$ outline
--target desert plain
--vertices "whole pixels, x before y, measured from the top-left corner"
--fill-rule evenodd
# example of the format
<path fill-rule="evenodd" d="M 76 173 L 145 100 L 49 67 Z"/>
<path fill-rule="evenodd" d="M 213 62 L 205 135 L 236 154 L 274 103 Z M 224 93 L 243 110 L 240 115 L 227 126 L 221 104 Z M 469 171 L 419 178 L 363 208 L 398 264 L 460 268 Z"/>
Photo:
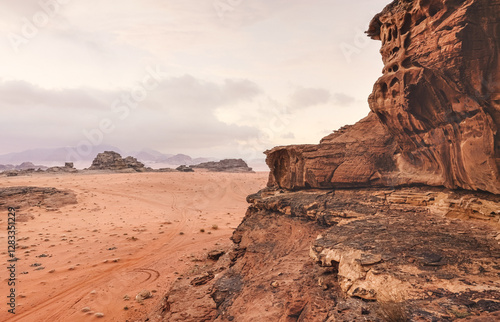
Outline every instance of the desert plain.
<path fill-rule="evenodd" d="M 268 172 L 246 173 L 217 173 L 205 172 L 183 173 L 102 173 L 93 174 L 47 174 L 13 177 L 0 177 L 0 188 L 21 186 L 52 187 L 61 190 L 70 189 L 75 195 L 78 202 L 53 209 L 34 205 L 17 210 L 16 287 L 17 304 L 15 315 L 9 314 L 5 296 L 0 313 L 0 321 L 134 321 L 144 319 L 175 280 L 184 278 L 183 273 L 214 249 L 228 246 L 231 242 L 229 238 L 244 216 L 247 207 L 246 196 L 264 187 L 268 176 Z M 0 234 L 2 277 L 7 276 L 7 207 L 0 218 Z M 2 278 L 2 296 L 8 293 L 7 278 Z M 153 296 L 147 299 L 135 299 L 144 290 Z"/>

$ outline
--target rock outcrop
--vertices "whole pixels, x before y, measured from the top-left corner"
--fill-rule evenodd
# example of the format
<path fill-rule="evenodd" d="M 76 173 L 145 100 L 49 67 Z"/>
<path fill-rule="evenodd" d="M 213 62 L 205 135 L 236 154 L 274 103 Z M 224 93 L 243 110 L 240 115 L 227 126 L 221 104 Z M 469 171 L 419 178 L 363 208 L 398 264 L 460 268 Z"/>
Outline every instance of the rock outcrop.
<path fill-rule="evenodd" d="M 69 190 L 60 190 L 55 188 L 31 187 L 19 186 L 21 187 L 16 187 L 0 188 L 0 207 L 4 208 L 11 207 L 18 209 L 24 209 L 32 207 L 42 207 L 42 208 L 54 210 L 66 205 L 78 203 L 75 193 Z"/>
<path fill-rule="evenodd" d="M 46 172 L 59 173 L 77 173 L 78 171 L 78 170 L 74 168 L 74 163 L 72 162 L 65 162 L 65 163 L 64 167 L 59 167 L 57 166 L 48 168 L 46 171 Z"/>
<path fill-rule="evenodd" d="M 145 165 L 141 162 L 139 162 L 136 158 L 129 156 L 123 159 L 125 163 L 128 168 L 131 168 L 139 172 L 141 172 L 145 171 Z"/>
<path fill-rule="evenodd" d="M 0 165 L 0 172 L 5 171 L 12 171 L 10 170 L 16 171 L 39 170 L 44 170 L 48 168 L 45 166 L 40 165 L 36 165 L 31 162 L 23 162 L 22 164 L 16 165 L 9 164 L 5 165 Z"/>
<path fill-rule="evenodd" d="M 270 173 L 268 187 L 246 198 L 250 204 L 243 221 L 232 235 L 233 248 L 225 250 L 217 261 L 211 260 L 199 264 L 182 280 L 177 281 L 149 317 L 149 321 L 451 321 L 466 318 L 471 321 L 499 321 L 500 317 L 500 188 L 499 174 L 500 102 L 499 70 L 500 0 L 395 0 L 373 19 L 368 30 L 368 36 L 382 41 L 383 75 L 376 83 L 369 101 L 372 113 L 354 125 L 345 127 L 321 140 L 320 144 L 278 147 L 266 152 Z M 204 283 L 192 285 L 193 279 Z"/>
<path fill-rule="evenodd" d="M 397 167 L 393 158 L 396 148 L 394 141 L 372 112 L 366 118 L 351 126 L 346 126 L 332 134 L 322 139 L 319 145 L 303 145 L 276 147 L 266 152 L 267 156 L 266 162 L 271 171 L 268 186 L 276 185 L 282 188 L 290 189 L 352 187 L 363 187 L 396 185 L 395 174 Z"/>
<path fill-rule="evenodd" d="M 216 172 L 252 172 L 252 168 L 248 167 L 247 163 L 241 159 L 225 159 L 217 162 L 209 162 L 201 163 L 196 165 L 192 165 L 189 167 L 196 169 L 205 169 L 209 171 Z"/>
<path fill-rule="evenodd" d="M 102 153 L 99 153 L 93 161 L 91 166 L 87 169 L 92 170 L 122 170 L 128 168 L 125 162 L 119 153 L 112 151 L 106 151 Z"/>
<path fill-rule="evenodd" d="M 271 174 L 269 184 L 289 189 L 318 188 L 429 185 L 500 193 L 500 61 L 498 53 L 500 49 L 500 0 L 480 0 L 463 2 L 440 0 L 426 0 L 414 1 L 396 0 L 373 19 L 367 32 L 371 37 L 382 41 L 383 75 L 375 84 L 369 103 L 373 113 L 358 123 L 324 138 L 319 145 L 307 145 L 279 147 L 266 152 Z"/>
<path fill-rule="evenodd" d="M 369 99 L 370 107 L 396 142 L 399 149 L 396 157 L 400 173 L 409 182 L 500 193 L 500 32 L 500 0 L 457 1 L 449 0 L 431 0 L 409 1 L 398 0 L 392 3 L 373 19 L 367 32 L 369 36 L 382 42 L 381 52 L 384 65 L 383 75 L 376 83 Z"/>
<path fill-rule="evenodd" d="M 194 172 L 193 168 L 189 167 L 185 165 L 182 165 L 176 168 L 176 170 L 180 172 Z"/>
<path fill-rule="evenodd" d="M 117 171 L 130 169 L 139 172 L 146 171 L 144 164 L 140 162 L 135 158 L 129 156 L 123 159 L 120 154 L 113 151 L 106 151 L 102 153 L 99 153 L 93 161 L 91 167 L 87 168 L 90 170 L 106 170 Z"/>
<path fill-rule="evenodd" d="M 294 192 L 266 189 L 247 198 L 251 204 L 243 221 L 232 236 L 234 247 L 221 256 L 217 262 L 198 263 L 192 274 L 176 283 L 149 318 L 153 321 L 198 321 L 204 316 L 209 321 L 358 321 L 360 317 L 369 321 L 385 321 L 383 310 L 400 310 L 406 319 L 397 321 L 449 321 L 466 316 L 482 316 L 493 321 L 500 316 L 500 246 L 499 242 L 500 196 L 480 192 L 474 193 L 433 188 L 372 189 L 345 189 L 334 191 L 311 190 Z M 190 280 L 208 275 L 214 276 L 203 285 L 192 287 Z"/>

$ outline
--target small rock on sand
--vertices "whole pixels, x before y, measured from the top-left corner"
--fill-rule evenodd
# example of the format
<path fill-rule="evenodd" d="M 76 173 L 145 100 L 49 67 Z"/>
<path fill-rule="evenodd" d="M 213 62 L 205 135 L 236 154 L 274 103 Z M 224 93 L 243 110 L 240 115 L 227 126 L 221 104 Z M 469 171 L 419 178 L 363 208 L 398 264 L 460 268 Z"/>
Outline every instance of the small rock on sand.
<path fill-rule="evenodd" d="M 141 302 L 146 299 L 151 298 L 152 296 L 151 292 L 148 290 L 144 290 L 142 291 L 136 295 L 136 301 Z"/>

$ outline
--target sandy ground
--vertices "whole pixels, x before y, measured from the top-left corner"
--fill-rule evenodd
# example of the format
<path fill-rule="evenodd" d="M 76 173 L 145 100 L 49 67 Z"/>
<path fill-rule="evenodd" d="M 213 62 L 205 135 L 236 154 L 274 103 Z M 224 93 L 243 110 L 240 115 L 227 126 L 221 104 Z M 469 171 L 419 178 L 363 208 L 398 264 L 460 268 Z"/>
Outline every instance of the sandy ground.
<path fill-rule="evenodd" d="M 15 254 L 20 259 L 17 263 L 17 305 L 15 317 L 7 313 L 7 301 L 3 300 L 0 309 L 0 321 L 138 321 L 155 306 L 174 280 L 180 277 L 183 271 L 195 264 L 196 259 L 204 257 L 208 250 L 230 243 L 229 237 L 244 216 L 247 205 L 245 197 L 266 185 L 267 173 L 242 174 L 198 173 L 159 173 L 48 175 L 0 178 L 0 187 L 25 186 L 54 187 L 60 189 L 71 189 L 77 194 L 78 204 L 63 207 L 57 211 L 48 211 L 38 208 L 25 209 L 19 212 L 33 215 L 34 219 L 17 224 L 17 235 L 19 246 Z M 7 239 L 6 228 L 7 208 L 0 219 L 0 260 L 2 264 L 2 299 L 7 297 Z M 134 297 L 143 290 L 152 291 L 153 297 L 138 304 Z M 105 317 L 98 317 L 95 313 L 102 313 Z"/>

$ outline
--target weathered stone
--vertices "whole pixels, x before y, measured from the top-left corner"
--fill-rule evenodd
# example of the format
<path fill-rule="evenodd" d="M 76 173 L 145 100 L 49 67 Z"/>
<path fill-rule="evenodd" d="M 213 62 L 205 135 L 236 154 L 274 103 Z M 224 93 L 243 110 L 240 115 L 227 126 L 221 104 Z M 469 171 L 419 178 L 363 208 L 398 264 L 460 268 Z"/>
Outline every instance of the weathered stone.
<path fill-rule="evenodd" d="M 488 221 L 467 218 L 468 214 L 478 210 L 484 213 L 500 206 L 500 196 L 483 192 L 455 191 L 442 188 L 412 187 L 395 190 L 378 188 L 356 189 L 341 189 L 336 191 L 312 190 L 293 192 L 267 191 L 255 195 L 243 221 L 233 234 L 234 250 L 239 252 L 214 279 L 199 287 L 175 287 L 165 296 L 170 304 L 159 314 L 169 321 L 185 308 L 194 316 L 209 313 L 227 320 L 231 315 L 236 320 L 286 321 L 291 315 L 309 321 L 354 321 L 364 314 L 370 322 L 380 320 L 378 306 L 391 302 L 410 308 L 407 320 L 445 320 L 451 304 L 458 310 L 470 310 L 479 316 L 490 317 L 476 303 L 492 301 L 494 311 L 496 303 L 500 303 L 500 284 L 496 281 L 500 272 L 500 245 L 497 240 L 499 215 Z M 453 209 L 463 215 L 464 221 L 443 216 Z M 324 218 L 337 213 L 335 224 L 327 224 Z M 207 260 L 206 264 L 213 273 L 213 266 L 216 262 Z M 190 303 L 203 301 L 200 308 L 192 307 Z M 307 214 L 313 209 L 317 211 L 315 217 Z M 208 276 L 197 271 L 195 277 Z M 340 299 L 344 299 L 350 304 L 345 306 Z M 413 200 L 428 200 L 427 204 Z"/>
<path fill-rule="evenodd" d="M 148 170 L 145 168 L 143 163 L 139 162 L 136 158 L 129 156 L 123 159 L 120 154 L 113 151 L 106 151 L 102 153 L 99 153 L 93 161 L 91 167 L 89 167 L 89 170 L 109 170 L 113 171 L 128 170 L 134 170 L 138 172 L 143 172 Z"/>
<path fill-rule="evenodd" d="M 125 163 L 128 168 L 132 168 L 137 171 L 144 171 L 144 164 L 140 162 L 135 158 L 130 156 L 127 157 L 123 159 Z"/>
<path fill-rule="evenodd" d="M 66 166 L 62 167 L 55 166 L 53 167 L 49 167 L 48 169 L 44 170 L 49 173 L 76 173 L 79 171 L 73 167 Z"/>
<path fill-rule="evenodd" d="M 382 76 L 375 85 L 369 101 L 372 112 L 364 119 L 352 126 L 348 126 L 326 137 L 317 145 L 300 145 L 275 148 L 266 152 L 268 165 L 271 169 L 269 185 L 287 189 L 427 185 L 478 190 L 500 193 L 500 64 L 498 57 L 500 45 L 500 0 L 479 0 L 464 2 L 448 0 L 421 0 L 417 1 L 395 0 L 371 21 L 368 36 L 382 41 L 381 53 L 385 65 Z"/>
<path fill-rule="evenodd" d="M 195 165 L 191 165 L 190 168 L 201 169 L 207 169 L 208 171 L 219 172 L 252 172 L 252 168 L 248 167 L 247 163 L 241 159 L 226 159 L 216 162 L 208 162 L 202 163 Z"/>
<path fill-rule="evenodd" d="M 140 302 L 140 304 L 143 300 L 151 298 L 153 296 L 152 293 L 148 290 L 143 290 L 137 294 L 135 298 L 137 302 Z"/>
<path fill-rule="evenodd" d="M 384 64 L 383 75 L 376 83 L 369 99 L 370 107 L 396 142 L 399 148 L 396 157 L 398 168 L 402 176 L 401 180 L 414 184 L 443 185 L 450 188 L 460 188 L 500 193 L 500 62 L 498 55 L 500 48 L 500 0 L 455 1 L 451 0 L 425 0 L 415 1 L 395 0 L 371 21 L 368 35 L 382 42 L 381 54 Z"/>
<path fill-rule="evenodd" d="M 207 283 L 215 277 L 214 273 L 208 272 L 200 276 L 193 278 L 193 280 L 191 280 L 190 284 L 194 286 L 199 286 L 203 285 Z"/>
<path fill-rule="evenodd" d="M 269 186 L 276 185 L 288 189 L 381 186 L 392 185 L 392 176 L 397 167 L 392 156 L 397 148 L 391 137 L 374 114 L 370 113 L 366 118 L 351 126 L 347 126 L 322 139 L 319 145 L 303 145 L 276 147 L 266 152 L 267 157 L 266 162 L 270 169 Z"/>
<path fill-rule="evenodd" d="M 93 161 L 91 167 L 90 165 L 89 170 L 119 170 L 126 169 L 127 165 L 121 156 L 121 155 L 113 151 L 106 151 L 102 153 L 99 153 Z"/>
<path fill-rule="evenodd" d="M 65 205 L 76 204 L 77 202 L 75 193 L 69 190 L 60 190 L 55 188 L 33 187 L 20 186 L 16 187 L 0 188 L 0 207 L 14 207 L 17 209 L 22 209 L 36 206 L 45 208 L 56 209 Z"/>
<path fill-rule="evenodd" d="M 182 165 L 178 167 L 177 166 L 176 170 L 182 172 L 194 172 L 194 170 L 192 168 L 185 165 Z"/>
<path fill-rule="evenodd" d="M 218 260 L 221 256 L 225 254 L 225 251 L 223 250 L 212 250 L 207 254 L 207 258 L 213 260 Z"/>

